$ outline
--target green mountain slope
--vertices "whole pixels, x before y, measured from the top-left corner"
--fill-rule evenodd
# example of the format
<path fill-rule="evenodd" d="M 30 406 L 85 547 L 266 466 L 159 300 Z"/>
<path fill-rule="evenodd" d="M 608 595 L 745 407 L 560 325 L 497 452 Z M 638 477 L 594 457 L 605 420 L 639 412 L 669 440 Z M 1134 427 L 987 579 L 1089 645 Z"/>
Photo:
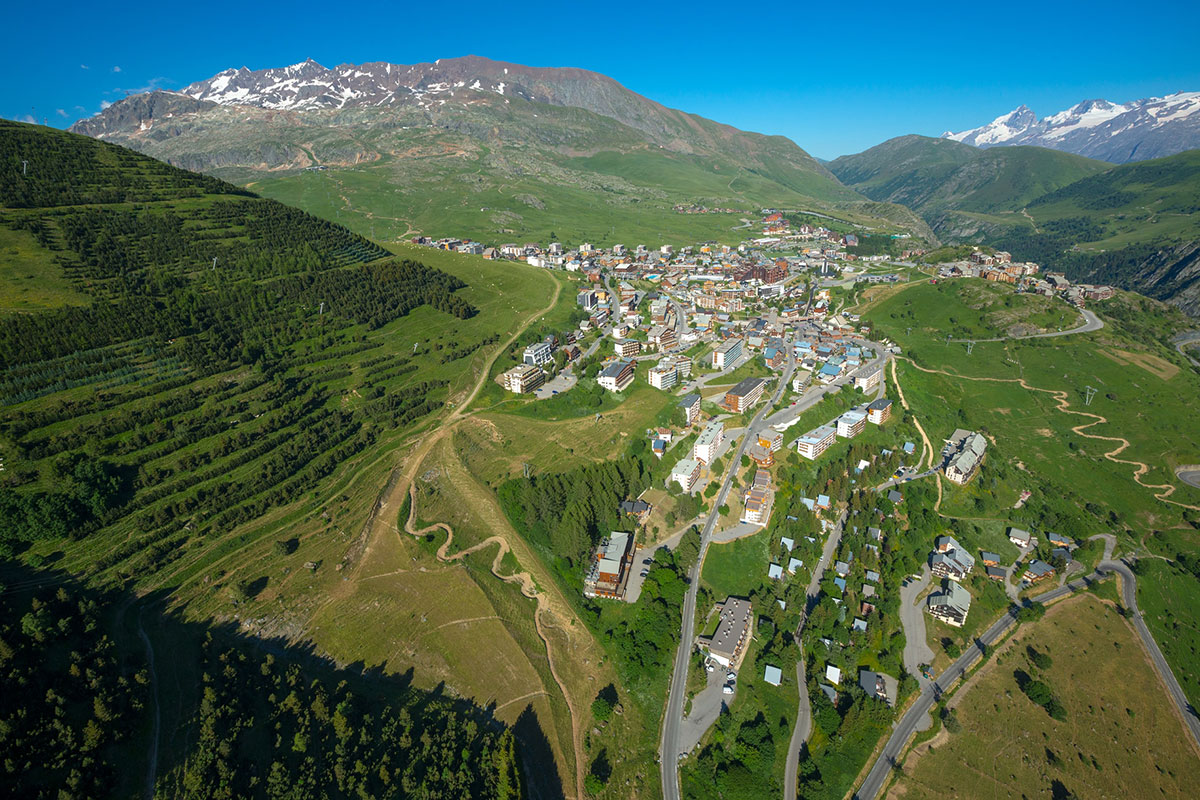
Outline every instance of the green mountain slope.
<path fill-rule="evenodd" d="M 1193 150 L 1165 158 L 1121 165 L 1042 196 L 1028 205 L 1029 224 L 999 232 L 992 238 L 996 244 L 1012 251 L 1014 255 L 1050 264 L 1079 279 L 1122 286 L 1177 305 L 1193 315 L 1200 314 L 1200 151 Z"/>
<path fill-rule="evenodd" d="M 921 221 L 904 209 L 886 209 L 883 215 L 789 139 L 743 131 L 655 103 L 605 77 L 577 69 L 535 69 L 468 57 L 408 68 L 434 70 L 454 83 L 436 84 L 438 94 L 389 95 L 387 102 L 291 110 L 285 105 L 221 104 L 165 91 L 133 96 L 74 126 L 77 131 L 122 144 L 182 167 L 209 173 L 340 222 L 363 234 L 394 240 L 411 233 L 468 236 L 490 242 L 558 237 L 602 244 L 623 241 L 658 243 L 741 238 L 742 222 L 763 207 L 836 212 L 839 217 L 882 230 L 928 233 Z M 676 203 L 730 209 L 740 213 L 685 215 L 672 211 Z M 519 82 L 522 92 L 478 89 L 479 77 Z"/>
<path fill-rule="evenodd" d="M 856 155 L 841 157 L 830 164 L 831 170 L 847 185 L 878 201 L 901 203 L 918 212 L 940 233 L 952 231 L 958 223 L 956 212 L 983 214 L 1012 214 L 1046 193 L 1110 168 L 1109 164 L 1066 153 L 1035 147 L 1016 147 L 982 150 L 953 141 L 913 135 L 896 138 Z"/>
<path fill-rule="evenodd" d="M 466 569 L 448 569 L 415 537 L 391 537 L 374 550 L 406 565 L 369 585 L 403 604 L 403 614 L 373 602 L 360 608 L 345 579 L 361 561 L 380 493 L 417 436 L 474 389 L 507 337 L 536 320 L 535 337 L 574 328 L 574 284 L 547 270 L 399 244 L 398 257 L 344 228 L 210 177 L 188 173 L 117 146 L 58 130 L 0 122 L 0 244 L 0 296 L 16 298 L 0 311 L 0 552 L 30 564 L 49 563 L 94 584 L 122 585 L 167 598 L 190 619 L 228 620 L 253 636 L 279 636 L 336 661 L 409 675 L 414 685 L 502 706 L 495 716 L 515 729 L 539 796 L 551 796 L 572 767 L 569 719 L 559 686 L 543 668 L 547 650 L 534 631 L 533 603 L 490 574 L 484 553 Z M 450 623 L 464 615 L 480 619 L 488 650 Z M 324 624 L 319 615 L 335 594 L 341 601 L 336 624 Z"/>

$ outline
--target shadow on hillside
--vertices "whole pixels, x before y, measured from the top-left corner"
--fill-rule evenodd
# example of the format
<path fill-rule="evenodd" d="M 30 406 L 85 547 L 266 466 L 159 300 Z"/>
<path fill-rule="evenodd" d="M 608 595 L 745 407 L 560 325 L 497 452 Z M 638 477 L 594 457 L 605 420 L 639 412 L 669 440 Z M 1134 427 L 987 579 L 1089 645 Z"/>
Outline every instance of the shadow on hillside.
<path fill-rule="evenodd" d="M 471 742 L 447 741 L 444 746 L 446 763 L 428 767 L 442 771 L 460 767 L 464 760 L 492 757 L 479 749 L 483 732 L 501 733 L 508 727 L 493 715 L 493 709 L 449 694 L 443 683 L 430 690 L 415 687 L 412 667 L 399 674 L 387 673 L 386 664 L 367 666 L 361 661 L 342 666 L 314 651 L 312 644 L 246 635 L 236 624 L 195 622 L 168 608 L 169 592 L 158 592 L 139 597 L 127 590 L 91 588 L 66 571 L 33 567 L 0 558 L 0 592 L 18 615 L 24 613 L 37 599 L 50 598 L 61 589 L 103 608 L 128 676 L 148 666 L 142 632 L 152 644 L 157 681 L 146 692 L 156 694 L 161 715 L 157 791 L 182 789 L 175 783 L 184 764 L 194 757 L 200 732 L 198 720 L 205 687 L 221 683 L 218 671 L 245 668 L 245 685 L 277 672 L 285 688 L 294 687 L 292 695 L 353 699 L 365 713 L 350 717 L 347 741 L 372 735 L 386 713 L 414 720 L 412 751 L 419 754 L 417 738 L 441 742 L 447 734 L 443 726 L 448 719 L 462 736 L 475 736 Z M 234 769 L 245 768 L 263 778 L 276 763 L 315 762 L 319 773 L 334 785 L 335 755 L 326 749 L 310 753 L 288 734 L 281 748 L 279 740 L 280 720 L 286 718 L 294 698 L 272 693 L 247 699 L 241 711 L 254 721 L 250 729 L 231 726 L 230 741 L 222 745 Z M 511 727 L 528 796 L 542 800 L 561 800 L 564 795 L 553 750 L 531 705 Z M 356 763 L 353 768 L 374 774 L 405 759 L 404 747 L 385 751 L 379 763 Z M 311 699 L 313 713 L 333 728 L 346 705 L 316 709 L 320 699 Z M 141 740 L 129 748 L 141 759 L 149 749 L 150 724 L 147 719 Z M 490 796 L 490 787 L 471 786 L 469 796 Z"/>

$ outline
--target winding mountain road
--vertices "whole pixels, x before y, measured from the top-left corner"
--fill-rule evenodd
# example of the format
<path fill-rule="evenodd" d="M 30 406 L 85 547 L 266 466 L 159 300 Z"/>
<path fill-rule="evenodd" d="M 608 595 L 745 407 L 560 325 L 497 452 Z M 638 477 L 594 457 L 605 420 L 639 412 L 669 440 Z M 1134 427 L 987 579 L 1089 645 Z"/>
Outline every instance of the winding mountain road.
<path fill-rule="evenodd" d="M 982 634 L 970 648 L 934 681 L 923 688 L 917 700 L 895 725 L 891 735 L 860 788 L 854 795 L 855 800 L 875 800 L 891 772 L 895 767 L 919 725 L 943 693 L 949 690 L 982 655 L 981 645 L 989 647 L 1001 638 L 1016 621 L 1016 607 L 1011 608 Z M 1127 615 L 1190 733 L 1200 748 L 1200 722 L 1145 624 L 1136 603 L 1136 578 L 1127 564 L 1121 561 L 1105 560 L 1089 575 L 1035 597 L 1029 602 L 1045 604 L 1085 588 L 1092 582 L 1112 573 L 1119 575 L 1122 581 L 1122 600 L 1127 610 Z"/>

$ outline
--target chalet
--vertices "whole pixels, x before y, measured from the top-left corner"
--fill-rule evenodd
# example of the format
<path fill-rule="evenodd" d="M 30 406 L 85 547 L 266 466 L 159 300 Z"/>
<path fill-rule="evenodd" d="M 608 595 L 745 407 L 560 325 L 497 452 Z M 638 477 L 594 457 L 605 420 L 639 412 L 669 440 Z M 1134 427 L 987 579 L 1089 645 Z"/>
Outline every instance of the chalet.
<path fill-rule="evenodd" d="M 1005 569 L 1001 567 L 992 565 L 985 566 L 985 573 L 988 578 L 1001 581 L 1006 581 L 1007 577 L 1007 573 Z"/>
<path fill-rule="evenodd" d="M 622 501 L 620 508 L 621 513 L 635 518 L 640 524 L 644 524 L 652 510 L 651 504 L 639 499 Z"/>
<path fill-rule="evenodd" d="M 898 695 L 898 683 L 897 679 L 888 675 L 861 668 L 859 675 L 859 685 L 868 696 L 885 702 L 890 706 L 895 706 Z"/>
<path fill-rule="evenodd" d="M 980 559 L 985 566 L 999 566 L 1001 562 L 1001 557 L 997 554 L 985 551 L 980 551 Z"/>
<path fill-rule="evenodd" d="M 944 585 L 942 591 L 929 596 L 927 606 L 928 613 L 954 627 L 960 627 L 964 624 L 969 612 L 971 601 L 971 594 L 958 583 L 953 581 L 946 581 Z"/>
<path fill-rule="evenodd" d="M 617 356 L 623 359 L 628 359 L 638 355 L 641 351 L 641 342 L 633 339 L 619 339 L 614 342 L 614 350 Z"/>
<path fill-rule="evenodd" d="M 1029 548 L 1032 538 L 1029 532 L 1015 527 L 1008 528 L 1008 537 L 1012 543 L 1023 549 Z"/>
<path fill-rule="evenodd" d="M 597 380 L 601 387 L 613 392 L 622 392 L 634 381 L 634 363 L 630 361 L 614 361 L 605 367 L 599 374 Z"/>
<path fill-rule="evenodd" d="M 987 445 L 986 439 L 980 433 L 957 429 L 947 441 L 943 453 L 946 460 L 944 471 L 945 477 L 955 483 L 961 485 L 965 484 L 977 473 L 982 462 Z"/>
<path fill-rule="evenodd" d="M 1033 584 L 1050 577 L 1056 574 L 1054 567 L 1042 561 L 1034 559 L 1028 566 L 1024 574 L 1023 579 L 1026 584 Z"/>
<path fill-rule="evenodd" d="M 1045 536 L 1046 541 L 1051 545 L 1056 547 L 1065 548 L 1071 547 L 1074 543 L 1070 537 L 1055 533 L 1047 532 Z"/>
<path fill-rule="evenodd" d="M 935 552 L 931 555 L 930 564 L 931 570 L 934 575 L 956 581 L 961 581 L 967 577 L 973 569 L 975 560 L 953 537 L 943 536 L 935 540 Z"/>

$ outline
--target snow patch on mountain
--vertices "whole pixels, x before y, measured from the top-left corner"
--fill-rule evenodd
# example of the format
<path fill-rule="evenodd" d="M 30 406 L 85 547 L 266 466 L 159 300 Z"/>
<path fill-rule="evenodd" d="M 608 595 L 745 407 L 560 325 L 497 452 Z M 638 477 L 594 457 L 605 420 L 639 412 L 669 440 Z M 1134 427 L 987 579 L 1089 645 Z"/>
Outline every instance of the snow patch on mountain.
<path fill-rule="evenodd" d="M 1048 147 L 1117 163 L 1160 157 L 1200 147 L 1200 92 L 1182 92 L 1159 98 L 1151 98 L 1120 104 L 1101 99 L 1087 100 L 1065 110 L 1040 119 L 1024 105 L 984 126 L 960 132 L 946 132 L 942 137 L 981 147 L 1009 145 L 1028 145 Z"/>

